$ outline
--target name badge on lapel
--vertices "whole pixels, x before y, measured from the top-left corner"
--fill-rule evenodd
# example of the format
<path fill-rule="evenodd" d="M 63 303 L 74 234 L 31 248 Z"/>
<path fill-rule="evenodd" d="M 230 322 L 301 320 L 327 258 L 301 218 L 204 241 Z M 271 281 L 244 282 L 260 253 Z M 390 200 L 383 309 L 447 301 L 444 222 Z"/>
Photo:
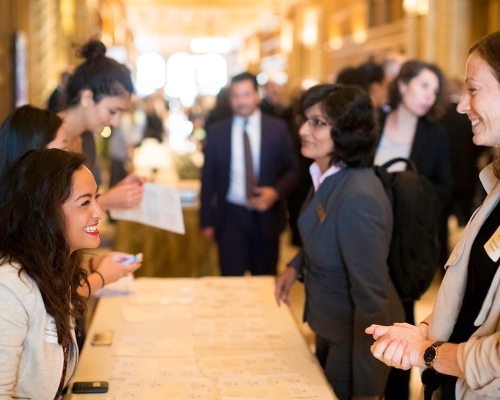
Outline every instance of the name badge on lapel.
<path fill-rule="evenodd" d="M 484 246 L 485 249 L 488 255 L 492 260 L 492 261 L 497 262 L 500 258 L 500 226 L 487 242 Z"/>
<path fill-rule="evenodd" d="M 324 210 L 321 204 L 318 204 L 318 205 L 316 209 L 318 217 L 321 223 L 322 222 L 325 220 L 326 215 Z"/>
<path fill-rule="evenodd" d="M 45 328 L 45 342 L 53 343 L 57 344 L 58 343 L 58 339 L 57 330 L 55 319 L 54 317 L 48 314 L 47 313 Z"/>

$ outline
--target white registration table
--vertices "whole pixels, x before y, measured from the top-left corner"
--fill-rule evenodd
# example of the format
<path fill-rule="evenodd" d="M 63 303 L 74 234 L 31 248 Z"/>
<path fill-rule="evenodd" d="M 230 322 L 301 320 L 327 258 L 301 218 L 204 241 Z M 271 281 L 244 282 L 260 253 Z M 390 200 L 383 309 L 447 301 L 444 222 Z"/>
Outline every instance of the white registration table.
<path fill-rule="evenodd" d="M 171 399 L 242 400 L 287 400 L 292 399 L 331 400 L 335 399 L 319 365 L 307 346 L 286 306 L 278 307 L 274 299 L 274 277 L 246 277 L 238 278 L 206 277 L 202 278 L 140 278 L 136 280 L 137 293 L 133 296 L 114 298 L 104 298 L 99 301 L 73 381 L 108 381 L 110 390 L 105 394 L 73 394 L 69 391 L 65 398 L 73 400 Z M 94 334 L 107 330 L 114 331 L 114 342 L 108 347 L 90 345 Z"/>

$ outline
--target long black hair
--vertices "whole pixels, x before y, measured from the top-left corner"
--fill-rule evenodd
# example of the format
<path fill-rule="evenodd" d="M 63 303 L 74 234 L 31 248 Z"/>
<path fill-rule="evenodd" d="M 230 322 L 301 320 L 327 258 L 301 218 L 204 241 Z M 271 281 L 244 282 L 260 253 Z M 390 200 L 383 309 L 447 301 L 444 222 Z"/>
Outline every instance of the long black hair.
<path fill-rule="evenodd" d="M 54 113 L 50 111 L 37 108 L 30 105 L 26 105 L 17 109 L 8 116 L 0 127 L 0 180 L 9 166 L 16 160 L 28 151 L 31 150 L 45 147 L 55 139 L 57 132 L 62 124 L 62 119 Z"/>
<path fill-rule="evenodd" d="M 66 236 L 66 220 L 61 206 L 69 197 L 71 193 L 74 173 L 83 166 L 85 159 L 83 155 L 56 149 L 40 149 L 30 151 L 23 156 L 8 169 L 0 186 L 0 265 L 7 263 L 17 264 L 20 268 L 19 274 L 25 273 L 36 282 L 41 293 L 47 312 L 55 318 L 59 344 L 71 330 L 71 317 L 81 317 L 85 310 L 85 299 L 76 292 L 82 282 L 87 282 L 86 273 L 81 267 L 81 256 L 79 251 L 71 252 Z"/>

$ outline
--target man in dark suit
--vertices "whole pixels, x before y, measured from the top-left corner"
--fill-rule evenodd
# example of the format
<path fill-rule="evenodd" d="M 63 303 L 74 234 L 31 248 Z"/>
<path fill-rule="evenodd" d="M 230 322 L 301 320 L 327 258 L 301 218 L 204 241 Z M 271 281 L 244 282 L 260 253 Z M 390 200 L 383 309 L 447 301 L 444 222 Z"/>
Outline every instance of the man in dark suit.
<path fill-rule="evenodd" d="M 262 114 L 259 109 L 260 100 L 255 76 L 246 72 L 234 77 L 231 82 L 230 99 L 234 115 L 208 127 L 205 154 L 205 162 L 202 173 L 200 224 L 205 238 L 218 243 L 220 268 L 222 276 L 241 276 L 248 270 L 254 275 L 275 275 L 278 258 L 279 236 L 285 225 L 284 203 L 288 194 L 298 182 L 298 164 L 286 124 L 281 120 Z"/>

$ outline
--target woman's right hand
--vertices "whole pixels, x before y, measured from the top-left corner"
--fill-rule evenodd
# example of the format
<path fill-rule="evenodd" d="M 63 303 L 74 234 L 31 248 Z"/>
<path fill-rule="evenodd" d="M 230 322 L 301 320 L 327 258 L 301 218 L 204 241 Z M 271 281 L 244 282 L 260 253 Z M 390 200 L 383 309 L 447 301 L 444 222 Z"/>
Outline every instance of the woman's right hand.
<path fill-rule="evenodd" d="M 297 271 L 292 267 L 287 267 L 283 273 L 276 279 L 275 295 L 278 305 L 281 305 L 281 301 L 282 302 L 287 305 L 289 305 L 289 293 L 293 284 L 294 284 L 297 279 Z"/>
<path fill-rule="evenodd" d="M 129 274 L 135 271 L 141 266 L 142 262 L 134 262 L 130 264 L 123 264 L 122 261 L 131 256 L 131 254 L 120 252 L 111 252 L 104 256 L 100 261 L 95 270 L 100 273 L 103 277 L 106 284 L 112 283 Z"/>
<path fill-rule="evenodd" d="M 147 180 L 134 174 L 130 174 L 113 187 L 105 193 L 100 196 L 99 200 L 99 204 L 103 210 L 116 209 L 132 209 L 137 208 L 141 205 L 144 189 L 143 185 Z"/>

